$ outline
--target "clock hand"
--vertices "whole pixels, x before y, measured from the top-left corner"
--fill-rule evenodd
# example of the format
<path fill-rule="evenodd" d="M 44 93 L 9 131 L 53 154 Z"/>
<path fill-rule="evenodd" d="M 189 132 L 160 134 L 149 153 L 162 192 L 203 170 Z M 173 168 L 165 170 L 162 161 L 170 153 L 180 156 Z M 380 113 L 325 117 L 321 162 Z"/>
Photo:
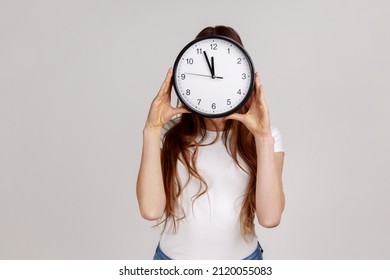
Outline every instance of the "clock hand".
<path fill-rule="evenodd" d="M 184 73 L 187 75 L 193 75 L 207 77 L 211 77 L 212 79 L 212 76 L 208 75 L 199 74 L 195 73 Z M 213 77 L 219 79 L 223 79 L 223 77 L 217 76 Z"/>
<path fill-rule="evenodd" d="M 211 76 L 214 80 L 215 76 L 213 72 L 213 67 L 211 65 L 207 55 L 205 51 L 203 52 L 206 59 L 206 61 L 208 65 L 209 69 L 211 73 Z"/>
<path fill-rule="evenodd" d="M 215 78 L 215 72 L 214 61 L 214 57 L 211 57 L 211 61 L 212 71 L 212 77 Z"/>

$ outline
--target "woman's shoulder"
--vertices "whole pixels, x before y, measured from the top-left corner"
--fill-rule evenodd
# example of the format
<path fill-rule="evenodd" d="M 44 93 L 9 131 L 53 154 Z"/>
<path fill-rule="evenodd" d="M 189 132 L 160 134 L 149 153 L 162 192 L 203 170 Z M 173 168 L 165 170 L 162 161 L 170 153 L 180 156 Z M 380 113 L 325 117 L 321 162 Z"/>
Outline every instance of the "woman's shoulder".
<path fill-rule="evenodd" d="M 164 138 L 167 132 L 179 122 L 179 118 L 174 118 L 164 125 L 161 130 L 160 141 L 160 147 L 162 147 L 164 140 Z"/>
<path fill-rule="evenodd" d="M 281 132 L 277 127 L 271 126 L 271 133 L 274 138 L 282 137 L 281 136 Z"/>
<path fill-rule="evenodd" d="M 174 118 L 164 125 L 161 131 L 162 136 L 163 136 L 174 126 L 179 122 L 179 118 Z"/>

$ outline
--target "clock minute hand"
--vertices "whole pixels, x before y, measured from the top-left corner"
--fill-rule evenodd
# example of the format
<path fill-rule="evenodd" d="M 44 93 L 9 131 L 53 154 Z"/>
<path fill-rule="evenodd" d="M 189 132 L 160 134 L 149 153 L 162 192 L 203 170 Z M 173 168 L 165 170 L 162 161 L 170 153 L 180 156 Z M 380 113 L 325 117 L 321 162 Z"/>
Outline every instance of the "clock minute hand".
<path fill-rule="evenodd" d="M 212 78 L 212 76 L 208 75 L 193 73 L 184 73 L 187 75 L 193 75 L 197 76 L 210 77 Z M 214 78 L 221 79 L 223 79 L 223 77 L 218 76 L 214 76 Z"/>
<path fill-rule="evenodd" d="M 206 59 L 206 61 L 208 65 L 209 69 L 211 73 L 211 78 L 215 79 L 213 78 L 215 78 L 214 72 L 213 70 L 214 70 L 212 65 L 211 65 L 206 52 L 205 51 L 203 52 Z M 212 58 L 212 64 L 213 62 L 213 56 Z"/>

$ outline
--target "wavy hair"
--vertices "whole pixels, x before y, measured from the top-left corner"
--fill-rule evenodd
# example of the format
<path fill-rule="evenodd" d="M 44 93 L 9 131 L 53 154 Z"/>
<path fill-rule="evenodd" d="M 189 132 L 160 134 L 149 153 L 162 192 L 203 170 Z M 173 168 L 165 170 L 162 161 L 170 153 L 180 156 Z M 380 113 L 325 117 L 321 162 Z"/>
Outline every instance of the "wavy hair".
<path fill-rule="evenodd" d="M 173 225 L 173 231 L 176 232 L 176 226 L 177 222 L 185 217 L 185 213 L 182 210 L 180 216 L 177 210 L 182 208 L 179 202 L 179 198 L 183 190 L 190 180 L 190 175 L 199 181 L 199 189 L 197 194 L 192 199 L 193 203 L 200 196 L 206 193 L 208 188 L 207 184 L 198 171 L 196 167 L 196 163 L 199 147 L 202 146 L 206 136 L 206 127 L 204 119 L 200 116 L 196 114 L 182 114 L 178 119 L 174 126 L 168 130 L 164 137 L 164 141 L 161 155 L 162 171 L 164 175 L 164 185 L 166 197 L 166 204 L 164 214 L 158 224 L 164 223 L 163 232 L 166 228 L 168 220 L 172 219 Z M 241 233 L 245 240 L 250 236 L 255 236 L 254 222 L 255 214 L 255 192 L 257 161 L 255 142 L 253 135 L 241 122 L 232 120 L 227 120 L 222 134 L 222 138 L 228 152 L 239 167 L 249 175 L 249 181 L 240 212 L 240 225 Z M 225 26 L 217 26 L 213 27 L 205 27 L 195 38 L 214 35 L 219 35 L 228 37 L 234 40 L 243 46 L 240 36 L 233 28 Z M 182 184 L 178 178 L 177 167 L 178 160 L 182 163 L 189 173 L 186 183 Z M 246 113 L 249 109 L 249 101 L 244 106 L 240 108 L 239 113 Z M 239 157 L 245 162 L 246 168 L 239 164 Z M 214 140 L 211 144 L 215 143 L 219 136 L 219 132 Z"/>

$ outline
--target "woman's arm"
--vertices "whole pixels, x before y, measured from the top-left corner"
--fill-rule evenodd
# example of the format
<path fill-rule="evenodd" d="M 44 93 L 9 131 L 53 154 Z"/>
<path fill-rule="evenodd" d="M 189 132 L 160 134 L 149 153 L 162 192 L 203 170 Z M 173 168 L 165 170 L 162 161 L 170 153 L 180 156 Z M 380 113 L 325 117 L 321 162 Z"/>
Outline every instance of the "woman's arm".
<path fill-rule="evenodd" d="M 280 222 L 284 208 L 285 200 L 282 183 L 282 175 L 284 156 L 283 152 L 274 153 L 274 139 L 271 132 L 268 108 L 265 102 L 264 97 L 263 90 L 258 73 L 256 73 L 255 88 L 252 96 L 250 100 L 251 104 L 250 108 L 246 114 L 241 114 L 235 113 L 226 118 L 241 121 L 251 131 L 254 136 L 256 144 L 257 160 L 256 200 L 256 215 L 259 223 L 265 227 L 276 227 Z"/>
<path fill-rule="evenodd" d="M 137 182 L 137 195 L 141 216 L 148 220 L 156 220 L 162 216 L 165 206 L 166 201 L 162 174 L 160 154 L 161 156 L 160 143 L 160 137 L 161 129 L 148 127 L 146 125 L 143 131 L 143 144 L 142 155 Z"/>
<path fill-rule="evenodd" d="M 188 113 L 189 111 L 182 107 L 173 108 L 171 105 L 171 89 L 172 69 L 169 69 L 165 79 L 157 95 L 153 101 L 150 109 L 143 133 L 143 145 L 141 162 L 137 182 L 137 196 L 139 207 L 142 217 L 148 220 L 155 220 L 160 218 L 163 214 L 165 207 L 166 199 L 163 180 L 161 164 L 160 136 L 162 127 L 171 120 L 174 115 L 182 113 Z"/>
<path fill-rule="evenodd" d="M 280 222 L 282 214 L 284 209 L 285 201 L 282 182 L 282 173 L 284 157 L 284 152 L 274 152 L 274 140 L 271 134 L 267 135 L 255 136 L 257 155 L 257 170 L 256 193 L 256 212 L 257 218 L 260 224 L 265 227 L 276 227 Z"/>

